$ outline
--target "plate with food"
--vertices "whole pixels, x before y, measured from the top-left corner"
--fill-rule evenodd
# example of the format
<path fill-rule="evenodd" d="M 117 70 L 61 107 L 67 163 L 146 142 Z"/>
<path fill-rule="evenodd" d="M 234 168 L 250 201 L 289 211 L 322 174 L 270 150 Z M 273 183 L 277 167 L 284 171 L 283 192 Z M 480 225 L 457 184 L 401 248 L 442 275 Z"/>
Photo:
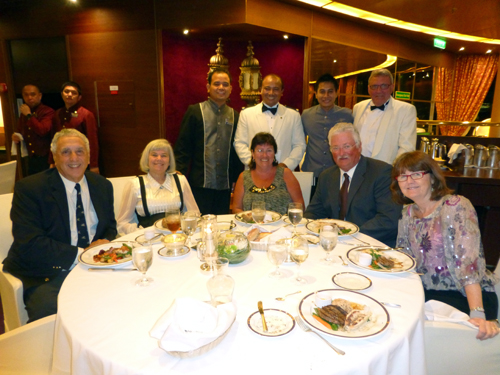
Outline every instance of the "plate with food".
<path fill-rule="evenodd" d="M 306 224 L 306 228 L 311 232 L 318 235 L 322 227 L 329 225 L 335 224 L 338 228 L 338 235 L 340 239 L 340 237 L 352 235 L 359 232 L 359 228 L 356 224 L 349 222 L 341 220 L 333 219 L 318 219 L 320 220 L 311 221 Z"/>
<path fill-rule="evenodd" d="M 338 286 L 344 289 L 353 290 L 364 290 L 370 288 L 373 282 L 367 277 L 361 274 L 352 272 L 342 272 L 334 275 L 332 278 L 333 283 Z"/>
<path fill-rule="evenodd" d="M 254 332 L 262 336 L 273 337 L 282 336 L 292 331 L 295 326 L 295 319 L 288 313 L 284 311 L 276 309 L 263 309 L 267 327 L 267 332 L 264 331 L 260 313 L 257 311 L 250 315 L 247 321 L 249 328 Z"/>
<path fill-rule="evenodd" d="M 361 268 L 376 272 L 389 273 L 395 273 L 408 272 L 415 268 L 415 260 L 410 256 L 402 252 L 390 248 L 367 246 L 361 246 L 352 249 L 347 252 L 347 259 L 353 264 Z M 368 262 L 364 260 L 368 258 Z"/>
<path fill-rule="evenodd" d="M 306 218 L 302 218 L 299 224 L 297 224 L 297 226 L 302 225 L 306 225 L 310 220 Z M 283 222 L 284 222 L 291 225 L 292 224 L 289 218 L 288 219 L 288 215 L 283 215 Z"/>
<path fill-rule="evenodd" d="M 317 291 L 322 294 L 322 298 L 326 295 L 331 299 L 331 303 L 320 308 L 315 305 L 315 293 L 311 293 L 303 298 L 299 304 L 299 313 L 301 317 L 309 326 L 315 330 L 329 335 L 347 339 L 362 339 L 374 336 L 380 334 L 386 330 L 390 323 L 390 315 L 383 305 L 374 299 L 366 295 L 351 290 L 329 289 Z"/>
<path fill-rule="evenodd" d="M 131 241 L 118 241 L 116 242 L 111 242 L 93 247 L 83 252 L 79 258 L 80 262 L 93 267 L 104 267 L 109 268 L 120 267 L 132 263 L 132 249 L 141 245 L 139 243 Z"/>
<path fill-rule="evenodd" d="M 246 211 L 235 214 L 235 220 L 241 223 L 249 225 L 256 224 L 252 216 L 252 211 Z M 281 220 L 282 216 L 282 215 L 276 212 L 267 210 L 266 213 L 265 220 L 264 218 L 264 223 L 256 223 L 260 225 L 272 224 L 277 222 Z"/>

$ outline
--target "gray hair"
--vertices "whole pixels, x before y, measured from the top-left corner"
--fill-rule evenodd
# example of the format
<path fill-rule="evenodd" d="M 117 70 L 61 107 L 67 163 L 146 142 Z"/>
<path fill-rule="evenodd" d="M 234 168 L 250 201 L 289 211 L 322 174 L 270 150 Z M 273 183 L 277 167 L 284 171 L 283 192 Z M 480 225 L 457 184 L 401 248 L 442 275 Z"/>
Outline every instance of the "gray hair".
<path fill-rule="evenodd" d="M 328 136 L 329 143 L 331 146 L 331 143 L 332 137 L 341 133 L 347 133 L 345 132 L 351 133 L 356 145 L 356 147 L 360 147 L 361 141 L 359 133 L 352 123 L 340 122 L 330 129 Z"/>
<path fill-rule="evenodd" d="M 392 74 L 389 70 L 385 69 L 376 69 L 371 72 L 368 82 L 370 82 L 371 78 L 373 77 L 377 77 L 381 76 L 385 77 L 389 77 L 392 85 L 394 83 L 394 79 Z"/>
<path fill-rule="evenodd" d="M 88 139 L 84 134 L 73 128 L 65 128 L 55 134 L 52 140 L 50 148 L 52 153 L 52 154 L 56 154 L 57 150 L 57 144 L 59 139 L 65 137 L 78 137 L 84 142 L 87 153 L 90 153 L 90 148 Z"/>
<path fill-rule="evenodd" d="M 164 151 L 168 153 L 169 157 L 169 166 L 166 172 L 171 173 L 175 172 L 176 168 L 175 158 L 174 153 L 172 147 L 169 142 L 165 139 L 157 139 L 152 141 L 146 146 L 141 155 L 140 162 L 139 161 L 140 168 L 143 172 L 148 173 L 150 169 L 149 166 L 149 156 L 151 152 L 156 151 Z"/>

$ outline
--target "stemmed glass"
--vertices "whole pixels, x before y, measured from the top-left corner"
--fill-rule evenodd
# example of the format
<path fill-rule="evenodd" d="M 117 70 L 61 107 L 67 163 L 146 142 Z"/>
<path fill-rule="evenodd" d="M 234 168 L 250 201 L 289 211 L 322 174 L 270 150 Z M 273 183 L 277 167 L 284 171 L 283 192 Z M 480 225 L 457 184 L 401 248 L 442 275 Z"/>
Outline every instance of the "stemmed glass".
<path fill-rule="evenodd" d="M 300 265 L 307 259 L 309 252 L 307 241 L 303 238 L 299 236 L 295 236 L 291 241 L 289 247 L 289 251 L 291 258 L 299 267 L 297 272 L 297 276 L 295 280 L 297 284 L 307 284 L 307 280 L 300 276 Z"/>
<path fill-rule="evenodd" d="M 263 223 L 265 218 L 266 212 L 266 205 L 264 201 L 253 201 L 252 204 L 252 216 L 255 223 Z"/>
<path fill-rule="evenodd" d="M 181 217 L 181 228 L 184 233 L 188 236 L 186 242 L 186 246 L 190 247 L 190 239 L 192 235 L 195 231 L 197 227 L 198 219 L 199 215 L 198 212 L 194 211 L 186 211 Z"/>
<path fill-rule="evenodd" d="M 301 203 L 289 203 L 288 208 L 288 217 L 290 221 L 294 228 L 294 235 L 297 235 L 296 226 L 302 221 L 303 215 L 303 207 Z"/>
<path fill-rule="evenodd" d="M 146 273 L 152 264 L 153 254 L 151 246 L 145 246 L 132 249 L 132 253 L 133 263 L 136 268 L 142 273 L 142 277 L 136 280 L 135 285 L 142 286 L 147 286 L 154 281 L 153 278 L 146 276 Z"/>
<path fill-rule="evenodd" d="M 180 211 L 177 207 L 177 209 L 172 209 L 166 210 L 165 215 L 166 223 L 167 227 L 172 233 L 176 233 L 179 229 L 181 225 L 180 215 Z"/>
<path fill-rule="evenodd" d="M 275 271 L 269 274 L 269 277 L 278 279 L 284 276 L 279 270 L 279 266 L 286 260 L 287 256 L 287 249 L 286 245 L 282 244 L 272 244 L 268 246 L 267 255 L 269 261 L 276 267 Z"/>
<path fill-rule="evenodd" d="M 332 226 L 328 225 L 324 226 L 320 229 L 320 244 L 326 253 L 326 257 L 320 262 L 326 265 L 330 265 L 333 263 L 333 259 L 329 256 L 337 244 L 338 236 L 338 231 L 337 227 L 334 223 Z"/>

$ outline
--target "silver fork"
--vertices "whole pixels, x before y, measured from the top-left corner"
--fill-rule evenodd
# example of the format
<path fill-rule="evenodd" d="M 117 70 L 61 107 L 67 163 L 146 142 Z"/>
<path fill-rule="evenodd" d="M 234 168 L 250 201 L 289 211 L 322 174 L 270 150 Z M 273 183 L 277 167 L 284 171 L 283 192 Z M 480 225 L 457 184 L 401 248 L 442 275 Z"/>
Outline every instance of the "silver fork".
<path fill-rule="evenodd" d="M 298 325 L 303 331 L 308 332 L 314 333 L 316 335 L 320 338 L 332 348 L 337 354 L 341 355 L 345 355 L 345 352 L 338 348 L 333 345 L 325 339 L 320 335 L 309 328 L 302 320 L 299 316 L 296 316 L 295 319 Z"/>

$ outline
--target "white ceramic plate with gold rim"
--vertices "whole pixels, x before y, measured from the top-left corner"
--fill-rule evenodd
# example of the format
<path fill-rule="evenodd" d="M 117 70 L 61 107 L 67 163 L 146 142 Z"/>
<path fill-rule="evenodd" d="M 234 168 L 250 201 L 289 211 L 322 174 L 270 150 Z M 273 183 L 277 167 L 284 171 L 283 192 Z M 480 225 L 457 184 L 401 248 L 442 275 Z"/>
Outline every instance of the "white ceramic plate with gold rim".
<path fill-rule="evenodd" d="M 261 315 L 260 316 L 259 310 L 250 315 L 247 321 L 249 328 L 254 332 L 260 335 L 270 337 L 275 337 L 282 336 L 290 332 L 295 326 L 295 319 L 288 313 L 284 311 L 276 309 L 264 309 L 264 314 L 268 331 L 269 332 L 264 332 Z"/>
<path fill-rule="evenodd" d="M 395 250 L 388 250 L 385 248 L 370 246 L 360 246 L 349 250 L 346 255 L 348 261 L 358 267 L 375 272 L 386 273 L 397 273 L 408 272 L 414 269 L 416 264 L 414 259 L 410 256 L 402 252 Z M 389 269 L 376 269 L 371 266 L 366 266 L 359 264 L 358 256 L 359 252 L 368 250 L 370 249 L 381 250 L 382 255 L 401 263 L 401 266 Z"/>
<path fill-rule="evenodd" d="M 235 220 L 239 222 L 240 223 L 247 225 L 251 225 L 256 224 L 253 220 L 252 215 L 252 211 L 246 211 L 235 214 Z M 273 224 L 281 220 L 282 216 L 281 214 L 273 211 L 266 210 L 266 218 L 269 214 L 271 218 L 271 219 L 266 221 L 263 223 L 256 223 L 259 225 Z"/>
<path fill-rule="evenodd" d="M 338 236 L 339 238 L 355 234 L 355 233 L 359 232 L 359 228 L 356 224 L 346 221 L 334 219 L 321 219 L 317 220 L 308 222 L 306 225 L 307 230 L 317 235 L 319 234 L 320 230 L 323 226 L 334 224 L 338 226 L 339 232 Z M 347 233 L 341 233 L 341 231 L 348 231 Z"/>

